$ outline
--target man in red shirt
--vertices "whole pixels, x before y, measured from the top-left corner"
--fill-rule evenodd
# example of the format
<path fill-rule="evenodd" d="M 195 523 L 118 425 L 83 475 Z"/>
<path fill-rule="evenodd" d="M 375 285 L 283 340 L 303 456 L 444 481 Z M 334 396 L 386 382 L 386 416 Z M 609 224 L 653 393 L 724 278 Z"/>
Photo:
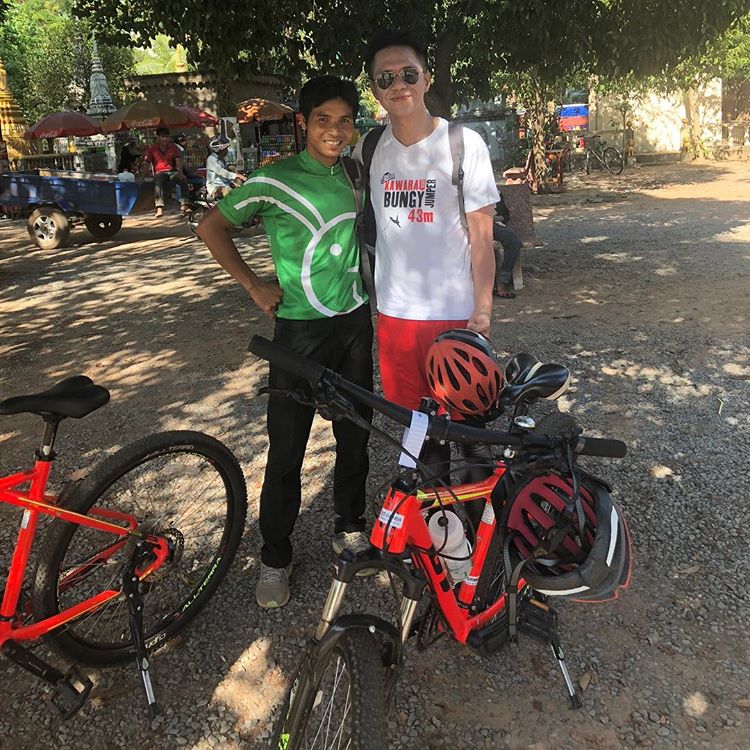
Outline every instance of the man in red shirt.
<path fill-rule="evenodd" d="M 171 141 L 169 129 L 161 126 L 157 131 L 157 142 L 148 148 L 144 161 L 151 164 L 154 175 L 154 188 L 156 215 L 157 219 L 163 215 L 165 196 L 169 194 L 172 185 L 179 184 L 181 188 L 180 204 L 183 215 L 188 209 L 189 184 L 183 170 L 182 153 L 176 144 Z"/>

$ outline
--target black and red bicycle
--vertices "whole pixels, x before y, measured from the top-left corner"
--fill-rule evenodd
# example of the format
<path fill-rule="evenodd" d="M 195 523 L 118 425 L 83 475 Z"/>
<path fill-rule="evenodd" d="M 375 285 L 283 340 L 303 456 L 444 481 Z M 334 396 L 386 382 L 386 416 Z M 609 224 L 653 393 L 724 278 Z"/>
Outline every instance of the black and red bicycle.
<path fill-rule="evenodd" d="M 337 374 L 256 335 L 249 350 L 310 385 L 287 395 L 318 407 L 328 418 L 351 420 L 392 440 L 390 436 L 361 420 L 352 403 L 362 403 L 409 428 L 402 447 L 407 466 L 390 485 L 372 531 L 370 551 L 356 556 L 344 552 L 338 559 L 334 577 L 319 624 L 309 642 L 272 736 L 272 750 L 299 748 L 349 748 L 380 750 L 386 747 L 384 715 L 393 696 L 406 640 L 414 636 L 420 649 L 444 634 L 488 657 L 522 632 L 550 646 L 561 669 L 572 706 L 579 707 L 580 701 L 566 667 L 558 633 L 556 612 L 549 603 L 554 597 L 586 601 L 607 601 L 628 585 L 630 575 L 630 541 L 627 526 L 605 483 L 577 466 L 577 455 L 623 458 L 627 448 L 619 441 L 584 437 L 569 417 L 536 425 L 526 412 L 534 400 L 562 395 L 570 379 L 566 367 L 542 364 L 528 355 L 517 355 L 507 364 L 497 406 L 512 413 L 507 432 L 469 425 L 437 415 L 437 404 L 426 398 L 419 412 L 407 410 L 349 382 Z M 368 568 L 386 571 L 392 583 L 400 578 L 400 621 L 395 625 L 369 613 L 339 614 L 348 587 L 358 572 Z M 464 445 L 501 446 L 498 455 L 479 462 L 487 476 L 481 480 L 450 485 L 419 460 L 424 443 L 450 441 Z M 475 506 L 462 523 L 469 527 L 467 555 L 446 554 L 448 531 L 466 502 Z M 417 607 L 426 595 L 428 605 L 417 619 Z M 445 529 L 445 543 L 435 537 L 435 527 Z M 469 517 L 480 519 L 473 529 Z M 456 575 L 464 562 L 465 575 Z"/>
<path fill-rule="evenodd" d="M 81 480 L 68 483 L 58 497 L 48 491 L 58 426 L 65 418 L 82 418 L 108 403 L 109 392 L 83 375 L 65 379 L 44 392 L 13 397 L 0 401 L 0 415 L 27 413 L 39 415 L 44 422 L 44 432 L 33 468 L 0 478 L 0 502 L 24 509 L 0 608 L 0 652 L 51 686 L 52 699 L 66 719 L 82 707 L 94 685 L 75 665 L 64 674 L 23 644 L 45 637 L 54 649 L 71 660 L 97 665 L 136 661 L 152 716 L 157 710 L 150 675 L 150 653 L 180 633 L 207 603 L 230 567 L 243 533 L 247 502 L 244 478 L 236 458 L 220 441 L 192 430 L 155 433 L 127 445 L 91 469 Z M 33 579 L 27 583 L 25 578 L 38 521 L 43 514 L 54 519 L 41 546 Z"/>

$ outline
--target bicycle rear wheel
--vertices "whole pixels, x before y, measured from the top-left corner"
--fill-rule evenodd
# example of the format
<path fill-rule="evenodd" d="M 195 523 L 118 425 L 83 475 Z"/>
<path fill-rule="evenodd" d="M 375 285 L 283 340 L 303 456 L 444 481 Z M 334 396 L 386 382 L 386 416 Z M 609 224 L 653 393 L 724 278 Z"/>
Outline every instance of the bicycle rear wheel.
<path fill-rule="evenodd" d="M 383 666 L 377 641 L 365 630 L 353 629 L 340 637 L 324 663 L 318 662 L 315 669 L 317 677 L 303 666 L 294 681 L 272 735 L 271 750 L 322 750 L 344 748 L 351 750 L 383 750 L 386 746 Z"/>
<path fill-rule="evenodd" d="M 613 147 L 608 147 L 604 149 L 603 156 L 604 166 L 614 175 L 618 175 L 622 173 L 624 166 L 623 157 L 617 149 Z"/>
<path fill-rule="evenodd" d="M 112 514 L 104 519 L 126 526 L 125 514 L 136 518 L 140 530 L 166 537 L 170 546 L 169 560 L 143 581 L 144 627 L 147 649 L 152 649 L 178 634 L 207 602 L 226 573 L 234 557 L 243 532 L 247 502 L 244 478 L 236 458 L 222 443 L 200 432 L 176 431 L 151 435 L 128 445 L 98 465 L 86 478 L 70 487 L 61 498 L 61 504 L 79 513 L 97 515 L 100 510 Z M 125 549 L 123 538 L 58 519 L 50 528 L 34 578 L 33 603 L 36 620 L 48 618 L 104 590 L 121 590 Z M 66 624 L 49 636 L 52 647 L 75 660 L 96 664 L 122 662 L 134 656 L 127 604 L 122 595 Z"/>

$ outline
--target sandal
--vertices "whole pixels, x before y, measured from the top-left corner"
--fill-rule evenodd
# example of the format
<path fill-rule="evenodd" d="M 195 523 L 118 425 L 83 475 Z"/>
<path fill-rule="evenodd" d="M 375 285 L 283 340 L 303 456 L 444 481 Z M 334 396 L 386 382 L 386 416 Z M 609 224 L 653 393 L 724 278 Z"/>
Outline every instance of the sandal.
<path fill-rule="evenodd" d="M 516 298 L 515 292 L 509 290 L 501 287 L 495 287 L 493 290 L 493 296 L 505 299 L 512 299 Z"/>

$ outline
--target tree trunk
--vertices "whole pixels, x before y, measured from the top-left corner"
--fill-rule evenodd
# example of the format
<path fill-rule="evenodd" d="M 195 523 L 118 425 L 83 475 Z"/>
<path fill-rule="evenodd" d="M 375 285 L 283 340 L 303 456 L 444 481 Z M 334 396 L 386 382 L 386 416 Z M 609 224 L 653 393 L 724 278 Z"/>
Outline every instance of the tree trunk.
<path fill-rule="evenodd" d="M 459 40 L 458 33 L 454 31 L 444 30 L 441 34 L 436 47 L 433 71 L 433 81 L 426 98 L 427 107 L 432 115 L 443 117 L 447 119 L 451 118 L 454 93 L 451 72 L 451 65 L 455 55 Z"/>
<path fill-rule="evenodd" d="M 533 193 L 545 192 L 549 189 L 547 171 L 545 141 L 545 125 L 547 118 L 546 103 L 541 95 L 537 92 L 528 106 L 527 113 L 528 128 L 531 134 L 531 142 L 532 154 L 531 167 L 533 174 L 533 179 L 530 184 Z"/>
<path fill-rule="evenodd" d="M 233 99 L 232 94 L 232 78 L 228 75 L 227 71 L 217 67 L 215 75 L 215 81 L 217 97 L 217 114 L 220 116 L 236 116 L 236 103 Z"/>
<path fill-rule="evenodd" d="M 707 154 L 706 150 L 702 137 L 702 127 L 701 116 L 698 104 L 698 93 L 696 87 L 692 86 L 683 91 L 683 100 L 686 117 L 690 131 L 690 147 L 692 158 L 705 157 Z"/>

